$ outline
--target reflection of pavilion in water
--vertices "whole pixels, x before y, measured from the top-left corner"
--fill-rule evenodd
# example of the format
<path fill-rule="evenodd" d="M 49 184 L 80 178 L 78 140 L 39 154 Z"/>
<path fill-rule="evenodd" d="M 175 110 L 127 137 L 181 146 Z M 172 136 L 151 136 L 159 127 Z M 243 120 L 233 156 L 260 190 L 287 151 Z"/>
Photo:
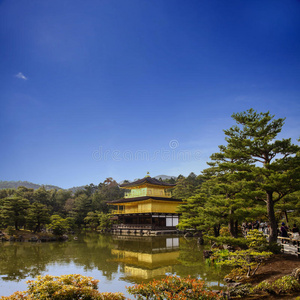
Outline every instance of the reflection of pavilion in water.
<path fill-rule="evenodd" d="M 173 266 L 179 264 L 177 259 L 179 256 L 179 237 L 154 237 L 118 236 L 114 238 L 117 249 L 112 249 L 112 254 L 117 257 L 113 260 L 115 261 L 124 263 L 124 271 L 127 276 L 145 280 L 147 279 L 151 279 L 158 276 L 162 276 L 173 271 Z"/>

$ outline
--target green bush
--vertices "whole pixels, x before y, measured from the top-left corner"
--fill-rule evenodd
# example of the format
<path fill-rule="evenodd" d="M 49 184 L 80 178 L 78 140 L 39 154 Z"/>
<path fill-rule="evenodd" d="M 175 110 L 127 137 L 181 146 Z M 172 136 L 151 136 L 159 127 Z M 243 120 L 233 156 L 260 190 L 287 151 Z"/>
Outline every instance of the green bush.
<path fill-rule="evenodd" d="M 272 283 L 266 282 L 268 281 L 263 281 L 253 288 L 253 292 L 262 291 L 267 292 L 271 294 L 279 294 L 277 295 L 291 293 L 300 291 L 300 283 L 292 276 L 287 275 L 289 276 L 284 276 L 281 278 Z"/>
<path fill-rule="evenodd" d="M 209 236 L 205 236 L 205 238 L 213 242 L 218 246 L 228 245 L 235 248 L 237 247 L 242 249 L 246 249 L 248 248 L 247 241 L 245 238 L 235 238 L 228 236 L 221 236 L 217 237 Z"/>
<path fill-rule="evenodd" d="M 233 287 L 229 287 L 228 290 L 230 297 L 239 297 L 246 296 L 250 294 L 252 285 L 248 283 L 249 284 L 243 284 Z"/>
<path fill-rule="evenodd" d="M 221 227 L 220 232 L 219 233 L 221 237 L 229 237 L 230 235 L 230 233 L 228 227 Z"/>
<path fill-rule="evenodd" d="M 217 250 L 213 251 L 213 253 L 210 258 L 212 262 L 216 264 L 222 261 L 227 260 L 230 254 L 230 251 L 228 250 L 223 249 L 221 250 Z"/>
<path fill-rule="evenodd" d="M 52 231 L 54 235 L 60 236 L 68 232 L 69 228 L 70 228 L 69 225 L 68 220 L 63 218 L 58 215 L 52 215 L 50 219 L 51 219 L 51 224 L 50 222 L 49 227 Z"/>
<path fill-rule="evenodd" d="M 253 276 L 256 272 L 261 264 L 273 254 L 270 252 L 259 252 L 252 249 L 245 250 L 241 250 L 233 252 L 229 252 L 227 256 L 223 252 L 219 251 L 214 251 L 212 257 L 216 257 L 216 264 L 222 266 L 226 266 L 238 268 L 242 268 L 247 269 L 247 277 Z"/>
<path fill-rule="evenodd" d="M 227 281 L 237 282 L 241 282 L 246 279 L 247 275 L 247 269 L 245 268 L 235 268 L 233 269 L 223 278 Z"/>
<path fill-rule="evenodd" d="M 254 230 L 249 230 L 246 237 L 247 243 L 249 247 L 249 248 L 261 251 L 266 251 L 268 248 L 268 243 L 266 238 L 264 234 L 260 231 L 256 229 L 252 229 Z"/>
<path fill-rule="evenodd" d="M 275 242 L 271 243 L 270 243 L 267 248 L 267 251 L 269 251 L 273 253 L 274 254 L 280 254 L 281 252 L 281 245 Z"/>
<path fill-rule="evenodd" d="M 211 291 L 208 291 L 204 281 L 196 279 L 192 279 L 191 277 L 182 278 L 175 276 L 168 276 L 164 279 L 158 280 L 153 280 L 152 282 L 145 284 L 144 283 L 135 285 L 135 286 L 127 288 L 128 292 L 133 295 L 139 300 L 145 299 L 150 300 L 163 300 L 167 299 L 178 300 L 219 300 L 223 299 L 223 297 Z"/>
<path fill-rule="evenodd" d="M 269 282 L 267 281 L 263 281 L 261 282 L 253 288 L 252 292 L 257 292 L 262 291 L 272 294 L 270 293 L 274 293 L 272 286 L 273 285 Z"/>
<path fill-rule="evenodd" d="M 24 292 L 17 292 L 12 295 L 8 297 L 0 297 L 1 300 L 64 300 L 82 299 L 83 300 L 126 300 L 122 293 L 100 293 L 97 289 L 98 280 L 94 280 L 92 277 L 88 277 L 76 274 L 70 274 L 72 275 L 52 276 L 48 275 L 44 276 L 38 276 L 35 281 L 27 281 L 28 286 L 28 290 Z"/>
<path fill-rule="evenodd" d="M 8 235 L 13 236 L 15 231 L 13 227 L 12 226 L 8 226 L 7 229 L 7 231 Z"/>

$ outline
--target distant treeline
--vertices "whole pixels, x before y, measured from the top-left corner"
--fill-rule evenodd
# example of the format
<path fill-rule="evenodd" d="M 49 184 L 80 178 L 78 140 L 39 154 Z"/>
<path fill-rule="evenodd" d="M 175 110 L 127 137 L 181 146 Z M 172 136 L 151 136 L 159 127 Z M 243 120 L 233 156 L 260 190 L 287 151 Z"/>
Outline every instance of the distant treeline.
<path fill-rule="evenodd" d="M 25 228 L 38 232 L 50 224 L 53 229 L 55 224 L 59 223 L 64 229 L 58 231 L 58 233 L 62 233 L 68 229 L 74 230 L 78 228 L 89 227 L 96 230 L 102 222 L 102 228 L 110 227 L 109 218 L 110 207 L 105 202 L 122 198 L 124 195 L 124 190 L 120 188 L 118 183 L 112 178 L 107 178 L 105 181 L 97 185 L 91 184 L 75 191 L 54 188 L 48 189 L 44 186 L 34 189 L 34 183 L 32 188 L 21 186 L 14 188 L 6 188 L 0 190 L 0 228 L 5 228 L 10 225 L 15 229 Z M 176 178 L 173 177 L 165 180 L 165 182 L 174 183 L 178 184 L 173 190 L 173 197 L 178 198 L 189 197 L 200 185 L 202 181 L 192 172 L 187 178 L 181 175 Z M 122 182 L 128 182 L 127 180 Z"/>

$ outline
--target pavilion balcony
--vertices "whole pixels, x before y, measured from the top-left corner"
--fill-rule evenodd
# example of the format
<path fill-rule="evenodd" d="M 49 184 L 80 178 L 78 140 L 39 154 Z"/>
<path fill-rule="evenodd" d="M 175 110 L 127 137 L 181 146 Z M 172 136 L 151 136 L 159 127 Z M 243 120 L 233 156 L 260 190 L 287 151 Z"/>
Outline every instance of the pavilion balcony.
<path fill-rule="evenodd" d="M 171 192 L 168 192 L 160 190 L 149 190 L 145 191 L 137 190 L 133 190 L 130 192 L 125 192 L 124 198 L 131 198 L 147 196 L 162 197 L 171 198 Z"/>
<path fill-rule="evenodd" d="M 172 208 L 167 207 L 163 208 L 162 207 L 154 208 L 141 207 L 137 208 L 126 208 L 122 210 L 112 210 L 112 212 L 111 213 L 116 215 L 125 214 L 133 214 L 150 213 L 175 213 L 175 209 L 171 207 Z"/>
<path fill-rule="evenodd" d="M 172 230 L 176 229 L 176 226 L 160 226 L 153 224 L 114 224 L 113 227 L 114 230 Z"/>
<path fill-rule="evenodd" d="M 156 225 L 148 224 L 114 224 L 113 227 L 113 229 L 125 229 L 132 230 L 130 229 L 147 230 L 154 230 L 155 226 Z"/>

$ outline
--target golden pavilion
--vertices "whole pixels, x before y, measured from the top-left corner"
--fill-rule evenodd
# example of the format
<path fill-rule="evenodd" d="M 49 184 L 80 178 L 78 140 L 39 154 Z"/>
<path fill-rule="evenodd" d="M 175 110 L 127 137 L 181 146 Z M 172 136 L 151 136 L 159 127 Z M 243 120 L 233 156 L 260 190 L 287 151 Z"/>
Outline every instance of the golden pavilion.
<path fill-rule="evenodd" d="M 174 232 L 179 221 L 179 215 L 176 211 L 178 206 L 182 203 L 182 200 L 171 198 L 171 194 L 170 189 L 176 185 L 174 184 L 165 183 L 149 176 L 147 176 L 142 179 L 129 183 L 124 183 L 119 187 L 126 190 L 124 198 L 107 202 L 109 205 L 113 205 L 115 208 L 112 213 L 117 221 L 117 223 L 114 227 L 114 231 L 121 233 L 135 234 L 139 233 L 142 234 L 146 233 L 148 234 L 161 232 L 162 233 Z"/>

